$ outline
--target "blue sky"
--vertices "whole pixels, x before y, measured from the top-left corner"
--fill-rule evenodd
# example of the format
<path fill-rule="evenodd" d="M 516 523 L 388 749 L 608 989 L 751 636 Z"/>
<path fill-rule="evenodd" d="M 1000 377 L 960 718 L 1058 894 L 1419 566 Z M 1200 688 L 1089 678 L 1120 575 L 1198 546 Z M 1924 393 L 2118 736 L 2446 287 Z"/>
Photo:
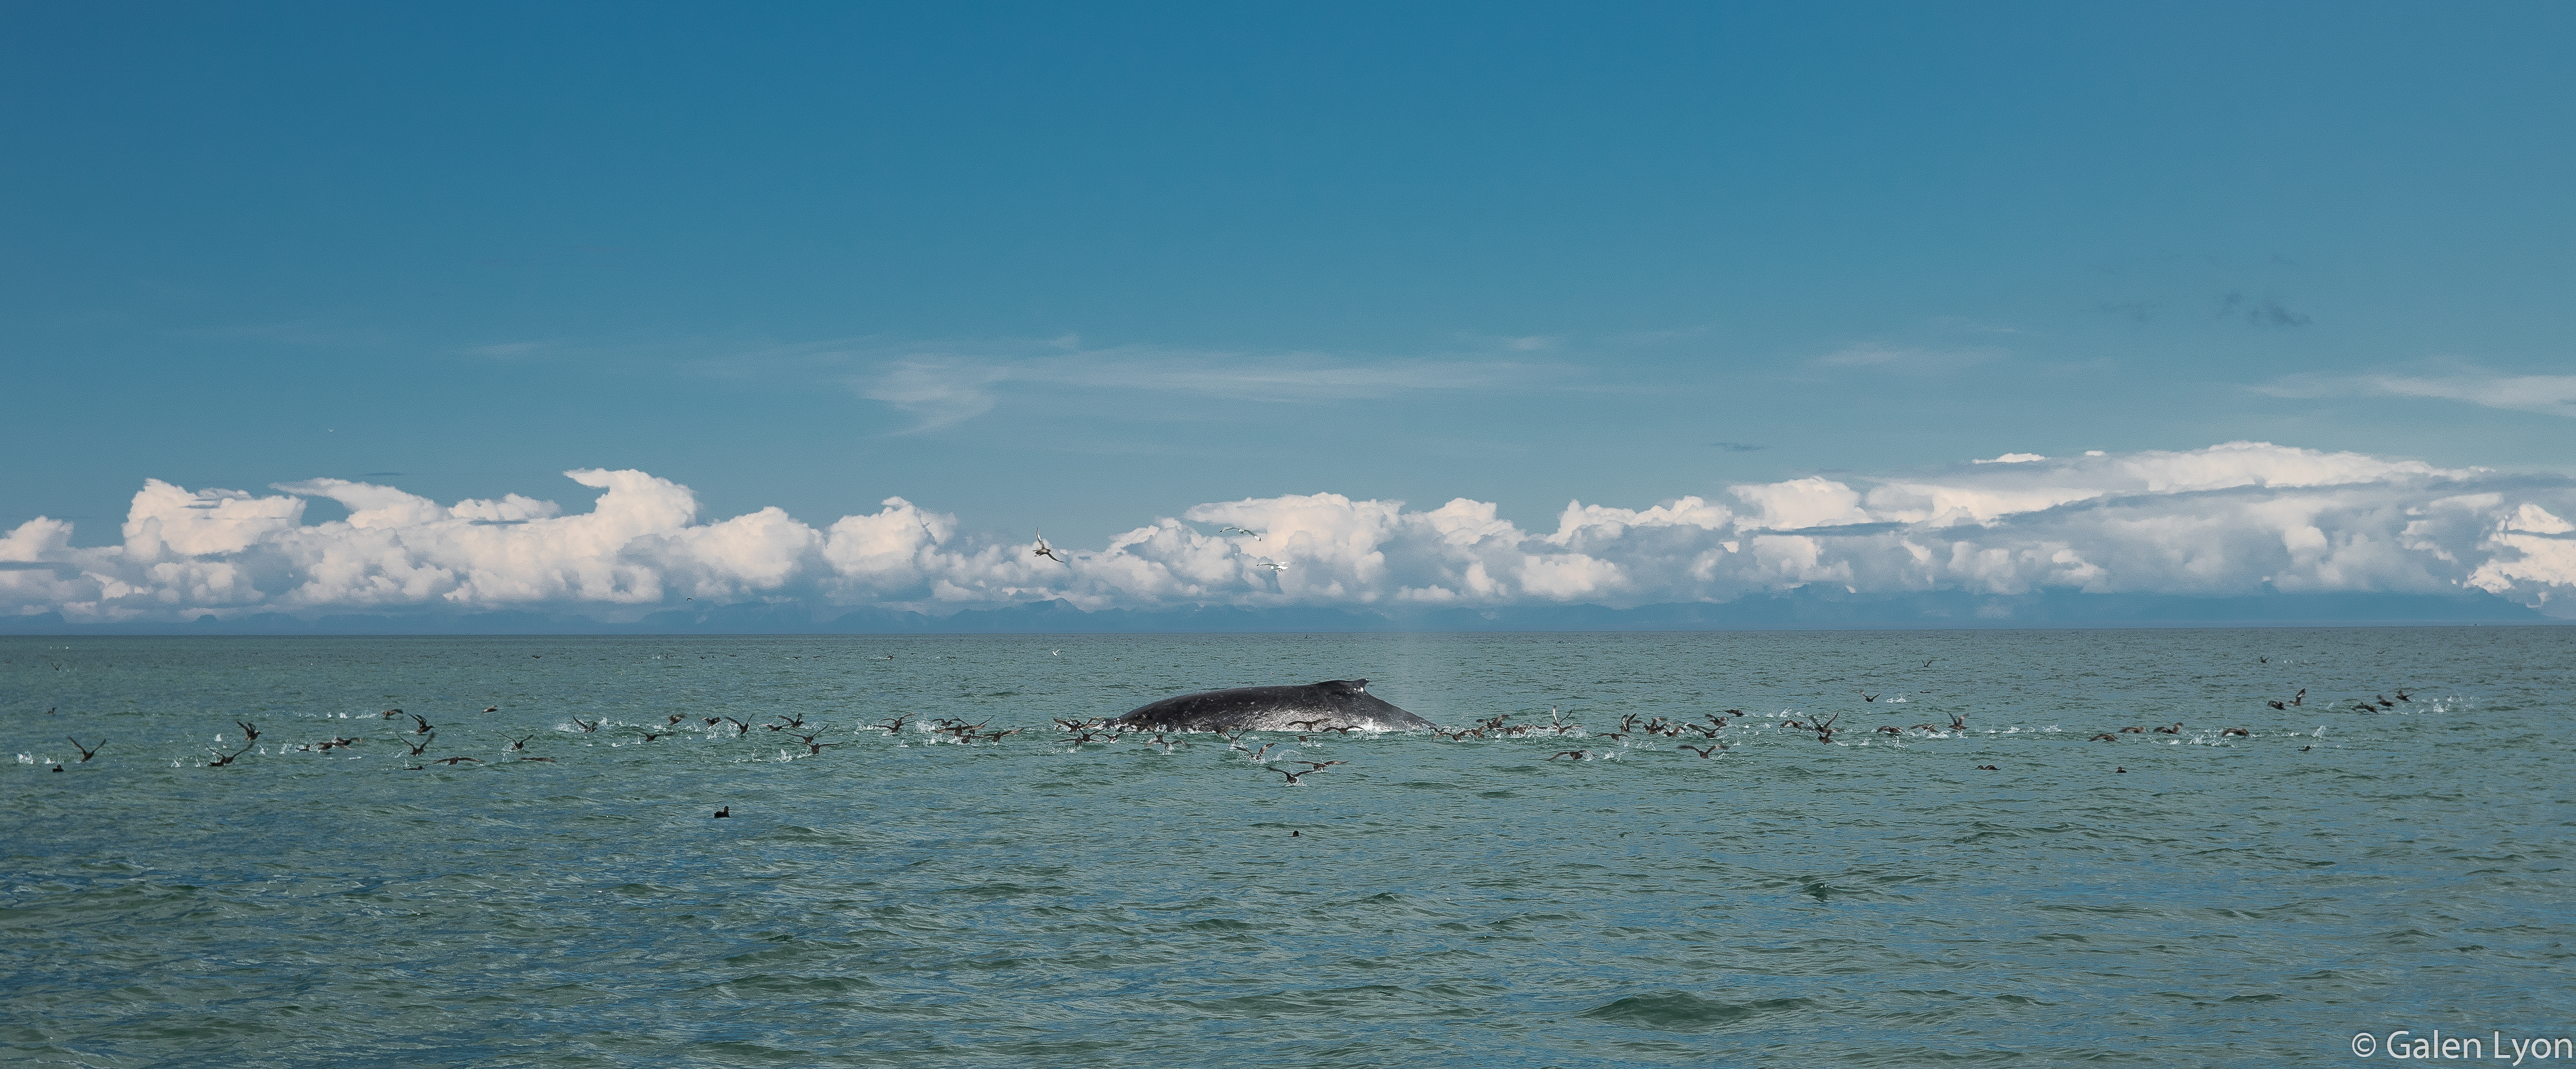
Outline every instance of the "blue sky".
<path fill-rule="evenodd" d="M 2191 450 L 2237 439 L 2537 474 L 2576 469 L 2576 362 L 2568 358 L 2576 14 L 2548 5 L 1871 6 L 1445 7 L 681 6 L 235 6 L 23 7 L 0 49 L 0 109 L 11 151 L 0 324 L 19 448 L 0 470 L 0 526 L 71 518 L 77 545 L 107 545 L 146 478 L 194 489 L 361 477 L 442 501 L 520 493 L 587 506 L 567 469 L 637 469 L 688 486 L 711 518 L 777 506 L 818 527 L 898 494 L 975 532 L 1032 528 L 1083 547 L 1204 502 L 1323 493 L 1435 506 L 1465 496 L 1540 530 L 1572 499 L 1631 508 L 1822 473 L 1893 475 L 2003 454 Z M 307 524 L 344 511 L 316 497 Z"/>

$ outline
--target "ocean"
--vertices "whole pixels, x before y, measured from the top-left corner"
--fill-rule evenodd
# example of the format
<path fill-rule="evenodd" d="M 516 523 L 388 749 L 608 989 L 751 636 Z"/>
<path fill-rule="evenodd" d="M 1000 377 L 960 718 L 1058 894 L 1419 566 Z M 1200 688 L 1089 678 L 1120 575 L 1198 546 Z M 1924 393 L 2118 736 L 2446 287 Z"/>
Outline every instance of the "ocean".
<path fill-rule="evenodd" d="M 0 638 L 0 852 L 0 1063 L 29 1066 L 943 1066 L 2328 1065 L 2431 1035 L 2505 1042 L 2576 1035 L 2576 890 L 2568 710 L 2576 694 L 2576 627 L 2337 629 L 1077 636 Z M 1524 734 L 1120 735 L 1085 743 L 1061 728 L 1190 690 L 1365 677 L 1376 695 L 1443 725 L 1542 725 Z M 967 743 L 929 727 L 941 719 L 986 725 Z"/>

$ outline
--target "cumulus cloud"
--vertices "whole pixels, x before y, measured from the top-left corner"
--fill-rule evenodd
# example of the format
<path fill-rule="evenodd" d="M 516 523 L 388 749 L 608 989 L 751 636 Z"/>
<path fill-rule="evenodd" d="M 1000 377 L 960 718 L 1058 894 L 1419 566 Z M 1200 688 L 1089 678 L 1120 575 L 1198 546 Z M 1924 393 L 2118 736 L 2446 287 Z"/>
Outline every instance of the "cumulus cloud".
<path fill-rule="evenodd" d="M 940 612 L 1058 598 L 1086 609 L 1208 606 L 1475 606 L 1725 601 L 1819 585 L 1862 593 L 2024 593 L 2040 589 L 2226 596 L 2262 593 L 2486 591 L 2554 611 L 2576 604 L 2576 480 L 2447 468 L 2362 454 L 2238 442 L 2196 450 L 2005 457 L 1896 478 L 1807 478 L 1730 486 L 1722 497 L 1682 496 L 1641 508 L 1569 502 L 1549 530 L 1523 529 L 1491 503 L 1458 498 L 1430 509 L 1324 493 L 1198 504 L 1073 553 L 1070 564 L 1033 556 L 1022 543 L 959 531 L 954 518 L 898 498 L 818 527 L 775 508 L 709 521 L 687 487 L 638 471 L 574 470 L 567 477 L 603 492 L 584 513 L 518 495 L 443 504 L 387 485 L 334 478 L 277 484 L 267 494 L 149 482 L 135 496 L 118 545 L 75 546 L 72 523 L 40 517 L 0 536 L 0 612 L 58 613 L 75 622 L 190 619 L 203 614 L 550 610 L 623 620 L 682 603 L 801 602 L 822 609 L 869 606 Z M 347 508 L 346 519 L 305 523 L 305 503 L 319 497 Z"/>

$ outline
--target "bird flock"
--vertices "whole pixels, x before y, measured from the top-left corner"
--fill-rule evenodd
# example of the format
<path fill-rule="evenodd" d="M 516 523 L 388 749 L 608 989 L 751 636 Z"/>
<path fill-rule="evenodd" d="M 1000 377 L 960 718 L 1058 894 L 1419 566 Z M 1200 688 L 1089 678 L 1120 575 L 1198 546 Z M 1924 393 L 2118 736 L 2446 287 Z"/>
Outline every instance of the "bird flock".
<path fill-rule="evenodd" d="M 1450 743 L 1531 738 L 1578 740 L 1582 747 L 1552 751 L 1545 760 L 1575 762 L 1609 758 L 1672 741 L 1674 750 L 1706 761 L 1729 751 L 1747 730 L 1807 737 L 1831 746 L 1856 729 L 1843 727 L 1844 713 L 1753 716 L 1736 707 L 1685 717 L 1622 714 L 1615 729 L 1594 733 L 1552 705 L 1543 721 L 1498 713 L 1459 727 L 1434 728 L 1432 737 Z M 957 717 L 923 718 L 907 711 L 835 734 L 835 727 L 790 711 L 758 723 L 731 715 L 667 714 L 660 724 L 612 723 L 605 717 L 568 716 L 567 733 L 604 737 L 614 745 L 643 745 L 686 734 L 708 740 L 757 738 L 778 745 L 779 760 L 819 757 L 870 733 L 899 740 L 908 734 L 924 744 L 993 745 L 1036 729 Z M 499 734 L 497 752 L 432 754 L 441 729 L 426 716 L 395 707 L 357 719 L 396 723 L 391 739 L 339 734 L 275 745 L 275 754 L 326 753 L 363 747 L 398 758 L 406 771 L 518 763 L 556 764 L 559 758 L 527 752 L 529 743 L 543 733 Z M 1379 734 L 1370 725 L 1328 715 L 1288 722 L 1287 732 L 1234 731 L 1209 733 L 1264 774 L 1278 774 L 1281 786 L 1295 786 L 1350 761 L 1306 759 L 1296 747 L 1355 733 Z M 1052 744 L 1074 751 L 1136 741 L 1169 755 L 1188 743 L 1191 732 L 1149 728 L 1109 718 L 1053 719 Z M 225 769 L 271 753 L 256 722 L 240 719 L 233 741 L 218 733 L 197 766 Z M 1862 734 L 1892 741 L 1967 737 L 1969 712 L 1950 714 L 1947 723 L 1881 724 Z M 2319 703 L 2320 711 L 2377 713 L 2415 701 L 2402 686 L 2387 694 Z M 2090 735 L 2090 742 L 2117 743 L 2125 735 L 2182 737 L 2188 728 L 2179 720 L 2165 724 L 2124 726 Z M 96 759 L 111 739 L 88 742 L 69 736 L 81 765 Z M 2307 688 L 2285 699 L 2263 699 L 2275 712 L 2308 707 Z M 2222 727 L 2214 738 L 2254 738 L 2249 727 Z M 1878 707 L 1886 692 L 1860 690 L 1862 704 Z M 732 816 L 729 804 L 711 814 L 718 819 Z M 1979 764 L 1977 771 L 2002 771 L 1996 764 Z M 66 762 L 48 760 L 55 772 L 65 771 Z M 500 706 L 486 706 L 482 714 L 500 713 Z M 38 763 L 22 753 L 20 763 Z"/>

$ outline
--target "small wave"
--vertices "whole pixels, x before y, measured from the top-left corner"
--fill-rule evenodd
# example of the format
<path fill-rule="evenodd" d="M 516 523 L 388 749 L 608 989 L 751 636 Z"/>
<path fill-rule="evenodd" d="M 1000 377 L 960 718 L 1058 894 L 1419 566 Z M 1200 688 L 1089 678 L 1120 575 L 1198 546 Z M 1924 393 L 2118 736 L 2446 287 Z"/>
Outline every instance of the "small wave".
<path fill-rule="evenodd" d="M 1812 1001 L 1801 998 L 1774 999 L 1737 1003 L 1724 1002 L 1681 991 L 1668 991 L 1652 994 L 1626 997 L 1583 1011 L 1578 1016 L 1662 1030 L 1696 1030 L 1736 1023 L 1771 1014 L 1796 1011 L 1812 1007 Z"/>

